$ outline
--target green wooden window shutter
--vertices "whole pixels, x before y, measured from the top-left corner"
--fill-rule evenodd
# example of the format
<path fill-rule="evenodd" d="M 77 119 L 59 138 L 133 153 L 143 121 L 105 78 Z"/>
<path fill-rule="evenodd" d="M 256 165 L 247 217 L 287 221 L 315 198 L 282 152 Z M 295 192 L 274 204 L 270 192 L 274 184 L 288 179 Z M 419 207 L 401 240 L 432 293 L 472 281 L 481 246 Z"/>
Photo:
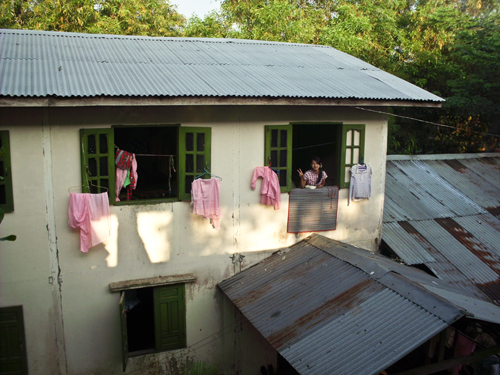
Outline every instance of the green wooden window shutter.
<path fill-rule="evenodd" d="M 281 192 L 289 192 L 291 189 L 292 163 L 292 125 L 281 125 L 265 126 L 265 159 L 264 164 L 268 166 L 271 162 L 271 167 L 280 171 L 278 176 L 281 188 Z"/>
<path fill-rule="evenodd" d="M 179 200 L 191 200 L 191 184 L 195 177 L 203 173 L 206 166 L 210 171 L 211 155 L 211 128 L 195 127 L 179 127 L 179 165 L 178 169 L 179 183 Z M 208 174 L 203 177 L 210 178 Z"/>
<path fill-rule="evenodd" d="M 123 372 L 125 372 L 127 365 L 129 356 L 128 355 L 128 342 L 127 325 L 126 304 L 125 291 L 120 292 L 120 299 L 119 303 L 120 313 L 121 331 L 122 343 L 122 360 Z"/>
<path fill-rule="evenodd" d="M 111 127 L 104 129 L 81 129 L 80 133 L 81 139 L 81 164 L 83 192 L 101 193 L 107 190 L 111 204 L 115 202 L 115 189 L 114 144 L 114 131 Z"/>
<path fill-rule="evenodd" d="M 0 374 L 28 374 L 27 360 L 22 306 L 14 306 L 10 307 L 0 308 Z"/>
<path fill-rule="evenodd" d="M 354 165 L 359 163 L 364 160 L 365 129 L 365 125 L 344 125 L 342 127 L 342 147 L 341 151 L 339 173 L 340 171 L 340 180 L 339 182 L 340 188 L 348 188 L 350 184 L 350 168 Z"/>
<path fill-rule="evenodd" d="M 13 212 L 14 210 L 13 192 L 12 181 L 11 165 L 10 152 L 10 148 L 9 131 L 0 131 L 0 208 L 5 212 Z"/>
<path fill-rule="evenodd" d="M 176 285 L 170 285 L 154 288 L 155 330 L 155 345 L 157 351 L 163 351 L 182 348 L 186 347 L 186 321 L 185 298 L 185 287 L 183 283 Z"/>

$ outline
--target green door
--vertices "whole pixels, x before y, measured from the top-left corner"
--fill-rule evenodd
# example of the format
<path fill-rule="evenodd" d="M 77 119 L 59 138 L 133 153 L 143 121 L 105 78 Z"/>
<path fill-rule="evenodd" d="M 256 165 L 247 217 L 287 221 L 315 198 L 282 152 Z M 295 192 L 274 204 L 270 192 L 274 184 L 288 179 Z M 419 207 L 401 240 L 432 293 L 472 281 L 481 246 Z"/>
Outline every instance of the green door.
<path fill-rule="evenodd" d="M 23 374 L 28 374 L 23 317 L 23 311 L 22 306 L 0 308 L 0 374 L 19 375 Z"/>

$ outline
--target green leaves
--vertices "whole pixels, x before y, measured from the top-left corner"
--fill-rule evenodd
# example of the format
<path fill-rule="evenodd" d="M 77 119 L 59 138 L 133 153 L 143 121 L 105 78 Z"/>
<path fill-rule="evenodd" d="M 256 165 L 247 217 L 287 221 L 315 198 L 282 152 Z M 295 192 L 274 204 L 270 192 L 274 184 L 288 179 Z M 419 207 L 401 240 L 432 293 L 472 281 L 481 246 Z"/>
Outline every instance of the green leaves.
<path fill-rule="evenodd" d="M 168 1 L 164 0 L 61 0 L 15 1 L 0 0 L 0 28 L 18 28 L 39 30 L 131 35 L 168 36 L 180 36 L 185 20 Z"/>

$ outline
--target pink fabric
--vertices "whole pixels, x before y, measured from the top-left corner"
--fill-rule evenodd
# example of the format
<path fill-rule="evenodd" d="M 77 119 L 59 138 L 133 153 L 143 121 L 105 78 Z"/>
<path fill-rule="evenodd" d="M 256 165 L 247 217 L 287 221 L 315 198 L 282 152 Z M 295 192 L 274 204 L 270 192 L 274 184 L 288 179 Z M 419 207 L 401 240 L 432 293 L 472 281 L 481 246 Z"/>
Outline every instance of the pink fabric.
<path fill-rule="evenodd" d="M 471 355 L 474 351 L 476 347 L 476 342 L 475 342 L 464 335 L 457 331 L 455 345 L 454 358 L 458 357 L 467 356 Z M 453 368 L 452 375 L 458 375 L 462 367 L 462 365 Z"/>
<path fill-rule="evenodd" d="M 123 185 L 127 175 L 127 170 L 122 169 L 117 167 L 116 169 L 115 167 L 115 190 L 116 196 L 115 201 L 120 201 L 119 196 L 120 192 L 123 187 Z M 132 188 L 133 190 L 134 188 L 134 191 L 137 186 L 138 175 L 137 170 L 137 163 L 136 159 L 135 154 L 132 154 L 133 157 L 131 167 L 131 176 L 133 176 L 135 180 L 135 184 Z"/>
<path fill-rule="evenodd" d="M 83 194 L 70 193 L 70 200 L 68 212 L 70 228 L 80 229 L 80 248 L 82 252 L 88 252 L 89 248 L 94 246 L 104 241 L 110 234 L 110 215 L 109 200 L 107 192 L 96 194 L 83 193 Z"/>
<path fill-rule="evenodd" d="M 277 210 L 281 209 L 280 208 L 281 198 L 281 190 L 278 178 L 275 172 L 271 168 L 267 167 L 256 167 L 253 173 L 251 184 L 251 188 L 254 189 L 256 188 L 256 182 L 259 177 L 263 178 L 261 190 L 261 204 L 272 206 Z"/>
<path fill-rule="evenodd" d="M 214 228 L 218 230 L 220 229 L 220 203 L 219 199 L 220 193 L 220 180 L 215 178 L 211 179 L 197 179 L 192 182 L 191 191 L 191 195 L 194 214 L 203 216 L 210 219 Z"/>

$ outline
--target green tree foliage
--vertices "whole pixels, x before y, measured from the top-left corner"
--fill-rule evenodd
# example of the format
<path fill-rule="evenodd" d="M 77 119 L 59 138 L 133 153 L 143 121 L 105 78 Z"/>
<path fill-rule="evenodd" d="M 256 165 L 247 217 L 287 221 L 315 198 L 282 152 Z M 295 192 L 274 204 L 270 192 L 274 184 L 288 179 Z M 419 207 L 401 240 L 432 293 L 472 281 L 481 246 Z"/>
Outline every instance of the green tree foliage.
<path fill-rule="evenodd" d="M 232 0 L 223 0 L 220 12 L 214 12 L 204 19 L 196 18 L 190 20 L 185 28 L 185 35 L 190 36 L 242 38 L 328 45 L 355 56 L 417 85 L 446 99 L 443 109 L 395 108 L 393 114 L 423 119 L 427 121 L 445 124 L 453 128 L 443 128 L 398 117 L 390 123 L 389 153 L 422 153 L 475 152 L 495 148 L 495 142 L 482 136 L 485 131 L 500 133 L 500 124 L 495 125 L 500 107 L 499 83 L 500 65 L 498 8 L 499 0 Z"/>
<path fill-rule="evenodd" d="M 390 122 L 389 151 L 393 153 L 421 153 L 474 152 L 498 148 L 493 139 L 483 137 L 482 132 L 500 133 L 500 23 L 499 18 L 500 0 L 221 0 L 221 11 L 213 12 L 203 18 L 193 17 L 188 21 L 178 14 L 168 0 L 0 0 L 0 28 L 12 28 L 135 35 L 238 38 L 328 45 L 357 57 L 415 84 L 446 99 L 442 109 L 408 108 L 393 108 L 394 114 L 445 124 L 452 128 L 443 128 L 398 117 Z"/>
<path fill-rule="evenodd" d="M 169 36 L 176 36 L 181 35 L 185 20 L 168 1 L 164 0 L 43 0 L 26 1 L 21 0 L 0 0 L 0 28 L 12 28 L 55 31 L 132 35 Z"/>

